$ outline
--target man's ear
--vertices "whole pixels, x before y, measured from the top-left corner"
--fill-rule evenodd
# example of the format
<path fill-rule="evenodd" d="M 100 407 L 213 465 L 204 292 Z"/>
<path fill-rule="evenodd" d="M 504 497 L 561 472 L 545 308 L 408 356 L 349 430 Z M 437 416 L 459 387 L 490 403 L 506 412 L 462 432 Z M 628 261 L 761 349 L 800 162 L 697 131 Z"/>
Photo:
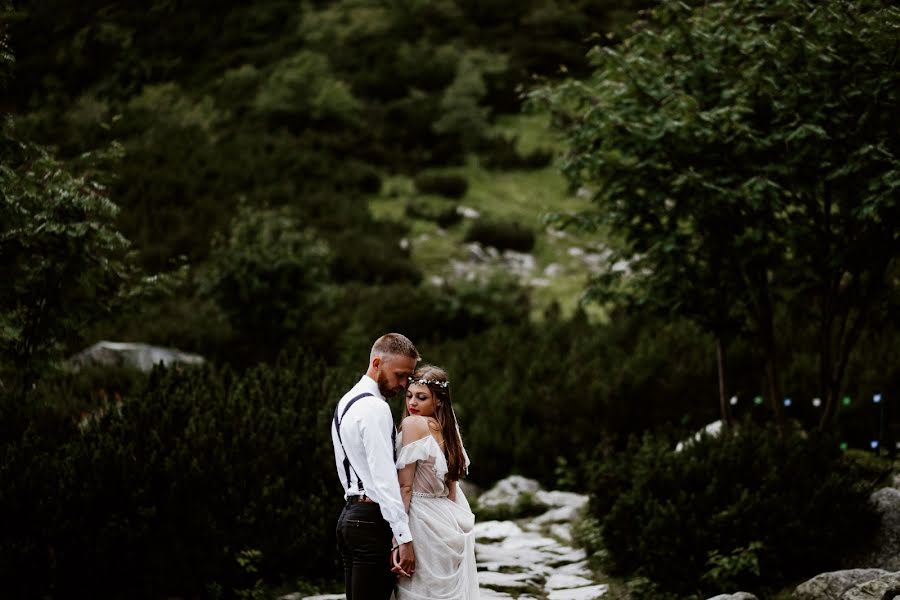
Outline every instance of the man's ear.
<path fill-rule="evenodd" d="M 371 365 L 374 369 L 378 370 L 380 367 L 382 363 L 382 358 L 377 356 L 372 359 Z"/>

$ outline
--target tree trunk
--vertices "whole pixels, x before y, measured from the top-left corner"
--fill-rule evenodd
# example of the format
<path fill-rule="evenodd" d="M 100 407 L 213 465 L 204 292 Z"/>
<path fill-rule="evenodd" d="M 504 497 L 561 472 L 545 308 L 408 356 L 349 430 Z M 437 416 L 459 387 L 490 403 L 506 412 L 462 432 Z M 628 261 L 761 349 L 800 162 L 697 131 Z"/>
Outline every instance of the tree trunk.
<path fill-rule="evenodd" d="M 777 344 L 774 332 L 774 312 L 767 289 L 762 294 L 760 305 L 760 335 L 765 358 L 765 368 L 767 383 L 767 393 L 777 427 L 780 433 L 784 433 L 785 425 L 785 417 L 782 404 L 782 397 L 777 362 Z"/>
<path fill-rule="evenodd" d="M 716 335 L 716 341 L 717 363 L 719 390 L 719 398 L 721 417 L 723 424 L 726 428 L 732 426 L 732 417 L 726 397 L 725 362 L 725 353 L 724 346 L 721 335 Z"/>

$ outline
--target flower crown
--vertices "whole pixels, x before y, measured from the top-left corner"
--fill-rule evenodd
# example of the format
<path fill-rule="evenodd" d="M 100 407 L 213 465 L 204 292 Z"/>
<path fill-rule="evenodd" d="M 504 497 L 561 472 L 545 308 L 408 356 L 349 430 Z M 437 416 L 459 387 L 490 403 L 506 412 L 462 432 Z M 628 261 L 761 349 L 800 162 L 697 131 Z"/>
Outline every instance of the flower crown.
<path fill-rule="evenodd" d="M 441 381 L 430 379 L 414 379 L 413 377 L 409 377 L 409 384 L 434 385 L 443 388 L 447 388 L 450 383 L 447 381 Z"/>

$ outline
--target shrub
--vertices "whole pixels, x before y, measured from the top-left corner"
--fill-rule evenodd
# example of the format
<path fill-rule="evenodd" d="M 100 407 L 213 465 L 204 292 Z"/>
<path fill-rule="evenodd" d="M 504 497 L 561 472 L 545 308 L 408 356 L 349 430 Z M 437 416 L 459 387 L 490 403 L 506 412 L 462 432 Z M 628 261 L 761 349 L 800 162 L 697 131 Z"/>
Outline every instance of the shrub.
<path fill-rule="evenodd" d="M 434 222 L 444 229 L 459 223 L 462 219 L 462 215 L 458 212 L 458 205 L 436 207 L 428 203 L 421 200 L 411 200 L 406 203 L 405 212 L 406 216 L 410 217 Z"/>
<path fill-rule="evenodd" d="M 786 432 L 782 438 L 771 428 L 761 428 L 747 421 L 736 431 L 727 432 L 715 439 L 706 437 L 677 453 L 669 441 L 645 435 L 643 442 L 593 468 L 591 511 L 603 524 L 603 537 L 614 569 L 645 577 L 664 590 L 682 594 L 713 593 L 725 588 L 773 590 L 789 581 L 835 567 L 846 551 L 869 537 L 876 521 L 867 500 L 869 491 L 860 484 L 860 470 L 842 455 L 835 440 L 825 436 Z"/>
<path fill-rule="evenodd" d="M 196 597 L 213 588 L 232 590 L 252 588 L 257 577 L 273 582 L 335 574 L 332 530 L 341 502 L 328 435 L 332 401 L 339 395 L 321 363 L 303 356 L 279 366 L 255 368 L 241 376 L 213 370 L 154 371 L 145 388 L 81 432 L 74 427 L 32 428 L 0 445 L 4 476 L 0 510 L 7 517 L 0 540 L 0 574 L 9 595 L 21 598 L 80 595 L 102 598 Z M 257 572 L 252 577 L 237 567 L 240 557 L 253 554 Z"/>
<path fill-rule="evenodd" d="M 715 397 L 715 365 L 709 358 L 707 338 L 685 321 L 666 322 L 646 317 L 613 316 L 608 324 L 590 324 L 581 312 L 569 320 L 549 318 L 537 326 L 527 320 L 528 310 L 524 307 L 490 329 L 461 340 L 418 346 L 425 356 L 446 366 L 453 382 L 455 407 L 472 464 L 470 479 L 484 487 L 512 472 L 539 480 L 545 487 L 555 487 L 561 478 L 575 489 L 584 489 L 587 480 L 580 467 L 599 439 L 609 440 L 610 451 L 624 443 L 629 434 L 650 429 L 696 427 L 716 419 L 716 402 L 697 402 L 696 397 Z M 560 458 L 564 459 L 573 473 L 560 472 Z M 671 364 L 670 356 L 679 356 L 678 365 Z M 462 297 L 471 312 L 474 303 Z M 495 313 L 503 308 L 498 302 Z"/>
<path fill-rule="evenodd" d="M 483 141 L 479 149 L 479 153 L 481 157 L 481 164 L 488 169 L 503 170 L 514 170 L 518 169 L 529 170 L 535 170 L 548 166 L 553 159 L 552 151 L 540 148 L 526 153 L 521 153 L 517 148 L 517 138 L 513 136 L 494 136 Z"/>
<path fill-rule="evenodd" d="M 465 237 L 466 242 L 476 242 L 502 250 L 507 249 L 522 252 L 530 252 L 535 244 L 535 235 L 532 230 L 515 222 L 491 221 L 477 221 L 468 230 Z"/>
<path fill-rule="evenodd" d="M 406 252 L 400 249 L 396 240 L 374 235 L 370 232 L 365 233 L 349 231 L 338 233 L 332 242 L 335 254 L 335 259 L 332 264 L 332 277 L 341 283 L 356 281 L 373 284 L 407 282 L 416 283 L 421 281 L 422 274 Z"/>
<path fill-rule="evenodd" d="M 468 190 L 468 182 L 464 177 L 456 175 L 432 173 L 425 172 L 417 175 L 414 180 L 415 187 L 420 193 L 427 194 L 434 194 L 453 199 L 463 198 Z"/>

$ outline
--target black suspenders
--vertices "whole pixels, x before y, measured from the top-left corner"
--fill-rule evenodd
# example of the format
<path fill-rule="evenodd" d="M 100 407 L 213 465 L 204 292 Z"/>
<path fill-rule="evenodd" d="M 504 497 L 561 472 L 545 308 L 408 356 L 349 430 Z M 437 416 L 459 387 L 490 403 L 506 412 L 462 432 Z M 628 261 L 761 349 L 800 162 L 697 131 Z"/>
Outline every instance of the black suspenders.
<path fill-rule="evenodd" d="M 333 420 L 341 447 L 344 453 L 344 458 L 343 463 L 347 481 L 347 489 L 349 489 L 351 484 L 350 471 L 351 465 L 346 450 L 343 445 L 340 432 L 340 421 L 343 420 L 344 416 L 354 403 L 363 398 L 369 396 L 374 396 L 370 392 L 365 392 L 349 400 L 341 414 L 339 420 L 338 413 L 338 407 L 336 406 Z M 393 456 L 396 462 L 396 430 L 392 425 L 391 432 L 391 436 Z M 358 489 L 360 493 L 364 492 L 363 485 L 357 473 L 357 477 Z"/>

